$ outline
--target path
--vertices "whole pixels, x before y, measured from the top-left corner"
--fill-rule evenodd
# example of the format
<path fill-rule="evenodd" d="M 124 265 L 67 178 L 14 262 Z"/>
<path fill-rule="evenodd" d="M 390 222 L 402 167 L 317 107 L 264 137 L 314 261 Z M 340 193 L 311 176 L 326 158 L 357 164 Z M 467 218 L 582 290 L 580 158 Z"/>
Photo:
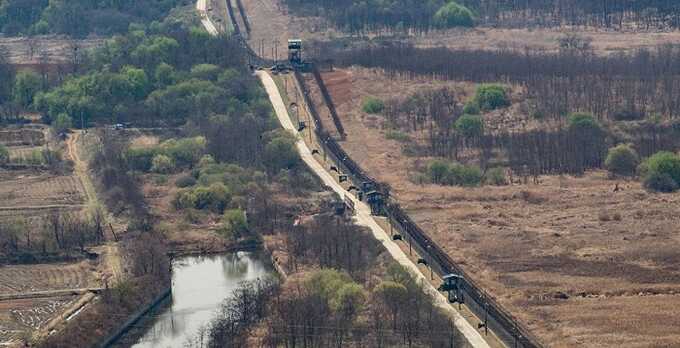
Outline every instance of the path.
<path fill-rule="evenodd" d="M 196 4 L 196 8 L 199 13 L 200 18 L 203 25 L 206 30 L 209 34 L 214 35 L 218 35 L 218 31 L 216 27 L 209 17 L 207 7 L 208 0 L 198 0 Z"/>
<path fill-rule="evenodd" d="M 454 319 L 455 325 L 473 347 L 488 348 L 489 346 L 480 333 L 450 305 L 446 297 L 434 288 L 417 267 L 391 238 L 387 232 L 380 227 L 371 214 L 370 208 L 364 203 L 355 198 L 353 194 L 347 191 L 339 184 L 335 180 L 314 157 L 307 145 L 301 138 L 296 143 L 298 151 L 303 160 L 318 177 L 330 188 L 341 196 L 346 196 L 351 198 L 355 205 L 355 219 L 358 225 L 368 227 L 374 236 L 385 248 L 389 252 L 393 259 L 405 267 L 425 285 L 426 291 L 433 295 L 437 305 Z M 284 102 L 275 83 L 269 74 L 263 71 L 258 71 L 257 74 L 264 86 L 278 118 L 284 129 L 296 134 L 296 129 L 293 125 Z"/>
<path fill-rule="evenodd" d="M 78 147 L 78 140 L 81 139 L 82 130 L 74 130 L 66 141 L 68 154 L 74 163 L 74 171 L 81 183 L 87 199 L 87 206 L 95 206 L 99 205 L 95 188 L 88 172 L 88 164 L 80 158 Z M 117 245 L 113 240 L 113 236 L 105 233 L 107 243 L 100 247 L 94 248 L 102 254 L 102 267 L 103 265 L 106 281 L 111 285 L 122 279 L 123 275 L 122 266 L 122 260 Z M 109 217 L 105 215 L 106 216 L 104 226 L 105 231 L 109 230 Z"/>

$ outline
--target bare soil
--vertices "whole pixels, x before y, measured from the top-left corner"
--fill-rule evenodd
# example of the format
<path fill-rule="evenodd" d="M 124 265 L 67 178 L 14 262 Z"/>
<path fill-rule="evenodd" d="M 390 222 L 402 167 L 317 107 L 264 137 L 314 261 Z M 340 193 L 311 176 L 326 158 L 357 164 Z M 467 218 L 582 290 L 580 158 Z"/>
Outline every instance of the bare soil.
<path fill-rule="evenodd" d="M 56 205 L 76 205 L 84 203 L 82 188 L 80 181 L 72 175 L 59 175 L 43 172 L 37 172 L 30 170 L 6 170 L 0 169 L 0 200 L 2 205 L 0 209 L 7 208 L 15 209 L 18 207 L 34 207 Z"/>
<path fill-rule="evenodd" d="M 401 96 L 425 86 L 426 82 L 392 80 L 366 69 L 339 70 L 324 76 L 348 135 L 342 147 L 372 175 L 390 184 L 397 199 L 409 213 L 453 258 L 548 346 L 645 347 L 673 346 L 680 342 L 680 320 L 673 309 L 680 305 L 680 239 L 674 227 L 679 221 L 680 194 L 654 194 L 644 191 L 637 181 L 617 181 L 623 191 L 613 192 L 616 181 L 610 180 L 604 171 L 591 172 L 582 177 L 556 176 L 539 177 L 540 183 L 497 187 L 463 188 L 413 184 L 407 178 L 428 159 L 403 156 L 401 143 L 385 138 L 380 116 L 369 116 L 361 111 L 360 100 L 368 94 L 382 97 Z M 461 94 L 470 94 L 468 86 L 451 84 L 451 88 L 459 88 Z"/>
<path fill-rule="evenodd" d="M 96 262 L 82 261 L 77 263 L 25 265 L 8 265 L 0 267 L 0 295 L 12 295 L 33 292 L 54 290 L 77 289 L 87 288 L 99 286 Z"/>

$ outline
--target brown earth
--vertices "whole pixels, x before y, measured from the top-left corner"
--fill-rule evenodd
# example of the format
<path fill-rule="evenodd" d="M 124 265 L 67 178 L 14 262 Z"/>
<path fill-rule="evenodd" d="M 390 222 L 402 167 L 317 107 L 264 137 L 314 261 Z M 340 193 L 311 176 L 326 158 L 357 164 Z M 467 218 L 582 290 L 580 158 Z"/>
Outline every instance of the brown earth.
<path fill-rule="evenodd" d="M 341 146 L 372 175 L 392 185 L 394 195 L 414 219 L 470 274 L 549 346 L 646 347 L 671 346 L 680 343 L 680 320 L 673 309 L 680 304 L 679 237 L 675 228 L 680 220 L 679 210 L 680 194 L 649 194 L 636 182 L 609 180 L 605 172 L 591 172 L 582 177 L 558 176 L 539 177 L 539 184 L 473 188 L 464 188 L 414 184 L 407 179 L 427 160 L 402 155 L 402 143 L 384 138 L 381 116 L 368 116 L 360 110 L 360 101 L 367 94 L 381 97 L 402 96 L 427 86 L 437 86 L 439 82 L 392 80 L 377 73 L 360 68 L 323 75 L 349 137 Z M 452 88 L 459 88 L 462 96 L 471 94 L 468 86 L 446 83 Z M 617 182 L 623 191 L 612 192 Z"/>
<path fill-rule="evenodd" d="M 56 205 L 76 205 L 85 203 L 84 202 L 81 182 L 75 177 L 71 175 L 59 175 L 42 172 L 37 172 L 30 170 L 8 170 L 0 169 L 0 199 L 1 205 L 0 209 L 7 208 L 15 209 L 18 207 L 32 207 Z"/>

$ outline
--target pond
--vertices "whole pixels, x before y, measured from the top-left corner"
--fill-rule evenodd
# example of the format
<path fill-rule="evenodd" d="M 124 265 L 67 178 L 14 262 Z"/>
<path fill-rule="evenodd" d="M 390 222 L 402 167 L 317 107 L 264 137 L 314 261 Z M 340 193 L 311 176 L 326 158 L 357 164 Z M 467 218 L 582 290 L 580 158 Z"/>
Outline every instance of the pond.
<path fill-rule="evenodd" d="M 201 328 L 214 319 L 223 301 L 228 298 L 240 282 L 264 278 L 273 273 L 270 262 L 262 253 L 244 252 L 236 252 L 223 255 L 209 256 L 192 256 L 175 259 L 173 263 L 172 294 L 169 300 L 138 323 L 116 346 L 140 348 L 153 348 L 182 347 L 187 340 L 197 334 Z"/>

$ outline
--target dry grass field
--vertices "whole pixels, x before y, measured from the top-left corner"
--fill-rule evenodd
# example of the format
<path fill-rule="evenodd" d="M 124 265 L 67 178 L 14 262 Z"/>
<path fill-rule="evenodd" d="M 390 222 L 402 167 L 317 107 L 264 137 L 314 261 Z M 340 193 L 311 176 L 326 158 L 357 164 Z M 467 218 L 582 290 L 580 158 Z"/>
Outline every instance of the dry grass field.
<path fill-rule="evenodd" d="M 680 320 L 674 310 L 680 303 L 680 238 L 675 227 L 680 223 L 680 194 L 655 194 L 646 192 L 637 181 L 612 181 L 604 171 L 589 172 L 584 177 L 542 176 L 537 184 L 466 188 L 414 184 L 407 178 L 428 159 L 402 155 L 402 143 L 385 138 L 381 116 L 370 116 L 361 111 L 361 100 L 366 94 L 384 98 L 398 95 L 403 97 L 412 91 L 445 84 L 440 82 L 391 80 L 379 73 L 361 69 L 335 71 L 324 76 L 348 135 L 342 146 L 373 176 L 392 185 L 394 194 L 415 220 L 458 262 L 547 345 L 553 347 L 591 346 L 602 347 L 648 347 L 671 346 L 680 342 Z M 471 85 L 445 82 L 447 86 L 464 95 L 471 95 Z M 494 123 L 494 115 L 485 115 L 486 120 Z M 617 183 L 622 190 L 613 192 Z"/>

